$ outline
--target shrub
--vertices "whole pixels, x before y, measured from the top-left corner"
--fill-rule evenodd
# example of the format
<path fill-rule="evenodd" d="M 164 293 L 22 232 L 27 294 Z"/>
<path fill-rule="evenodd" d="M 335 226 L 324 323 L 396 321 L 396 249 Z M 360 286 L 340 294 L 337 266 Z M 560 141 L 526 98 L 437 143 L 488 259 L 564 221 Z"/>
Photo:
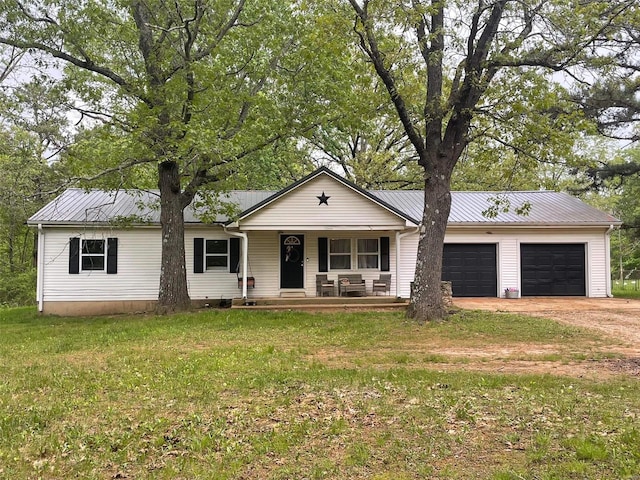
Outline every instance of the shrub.
<path fill-rule="evenodd" d="M 11 273 L 7 272 L 0 276 L 0 305 L 5 306 L 22 306 L 33 305 L 36 300 L 36 270 L 33 268 L 24 272 L 16 273 L 18 272 Z"/>

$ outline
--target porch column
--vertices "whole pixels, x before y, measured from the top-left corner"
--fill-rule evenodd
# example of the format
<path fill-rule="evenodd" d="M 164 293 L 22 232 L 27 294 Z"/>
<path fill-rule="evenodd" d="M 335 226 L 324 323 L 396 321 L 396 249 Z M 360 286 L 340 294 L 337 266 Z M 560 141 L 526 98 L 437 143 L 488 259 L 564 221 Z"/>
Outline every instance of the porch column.
<path fill-rule="evenodd" d="M 395 241 L 396 263 L 395 267 L 396 273 L 395 272 L 396 294 L 396 298 L 401 298 L 400 281 L 400 240 L 401 236 L 399 231 L 396 231 L 395 236 Z"/>
<path fill-rule="evenodd" d="M 242 233 L 241 236 L 243 241 L 242 250 L 242 269 L 243 271 L 242 298 L 247 300 L 248 284 L 248 237 L 246 233 Z"/>

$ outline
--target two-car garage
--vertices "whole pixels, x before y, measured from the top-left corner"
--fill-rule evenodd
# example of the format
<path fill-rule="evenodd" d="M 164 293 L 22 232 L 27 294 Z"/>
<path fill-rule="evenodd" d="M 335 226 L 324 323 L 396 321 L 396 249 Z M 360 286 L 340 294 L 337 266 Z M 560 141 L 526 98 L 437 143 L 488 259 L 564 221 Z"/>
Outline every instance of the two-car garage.
<path fill-rule="evenodd" d="M 552 244 L 548 243 L 521 243 L 519 247 L 521 292 L 521 296 L 586 296 L 585 244 L 573 243 Z M 498 243 L 445 243 L 443 253 L 443 280 L 451 281 L 454 297 L 498 297 Z"/>

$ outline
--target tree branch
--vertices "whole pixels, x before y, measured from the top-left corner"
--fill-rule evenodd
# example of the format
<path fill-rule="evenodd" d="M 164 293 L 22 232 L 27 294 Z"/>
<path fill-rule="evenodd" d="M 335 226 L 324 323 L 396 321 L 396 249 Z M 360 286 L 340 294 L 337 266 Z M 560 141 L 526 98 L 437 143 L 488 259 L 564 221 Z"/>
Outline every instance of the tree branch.
<path fill-rule="evenodd" d="M 405 103 L 404 98 L 400 95 L 394 78 L 390 71 L 384 64 L 384 57 L 378 47 L 377 41 L 367 9 L 369 0 L 364 0 L 364 7 L 360 7 L 356 0 L 348 0 L 357 14 L 357 19 L 354 28 L 355 33 L 359 36 L 361 48 L 368 56 L 371 60 L 377 73 L 382 80 L 389 94 L 403 126 L 411 142 L 418 153 L 420 158 L 424 157 L 426 153 L 425 143 L 422 137 L 415 127 Z M 364 33 L 358 29 L 358 20 L 364 31 Z"/>

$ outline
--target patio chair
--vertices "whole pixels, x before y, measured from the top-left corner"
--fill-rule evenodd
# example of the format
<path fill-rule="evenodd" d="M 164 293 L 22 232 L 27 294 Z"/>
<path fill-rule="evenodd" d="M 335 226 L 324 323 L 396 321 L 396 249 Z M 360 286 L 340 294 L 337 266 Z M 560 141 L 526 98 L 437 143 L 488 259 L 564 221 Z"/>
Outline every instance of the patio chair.
<path fill-rule="evenodd" d="M 333 296 L 335 293 L 335 289 L 334 280 L 329 280 L 327 275 L 316 275 L 316 295 L 321 297 L 326 296 Z"/>
<path fill-rule="evenodd" d="M 380 274 L 379 279 L 373 281 L 372 293 L 375 294 L 378 292 L 382 292 L 388 295 L 390 293 L 391 283 L 391 274 Z"/>

